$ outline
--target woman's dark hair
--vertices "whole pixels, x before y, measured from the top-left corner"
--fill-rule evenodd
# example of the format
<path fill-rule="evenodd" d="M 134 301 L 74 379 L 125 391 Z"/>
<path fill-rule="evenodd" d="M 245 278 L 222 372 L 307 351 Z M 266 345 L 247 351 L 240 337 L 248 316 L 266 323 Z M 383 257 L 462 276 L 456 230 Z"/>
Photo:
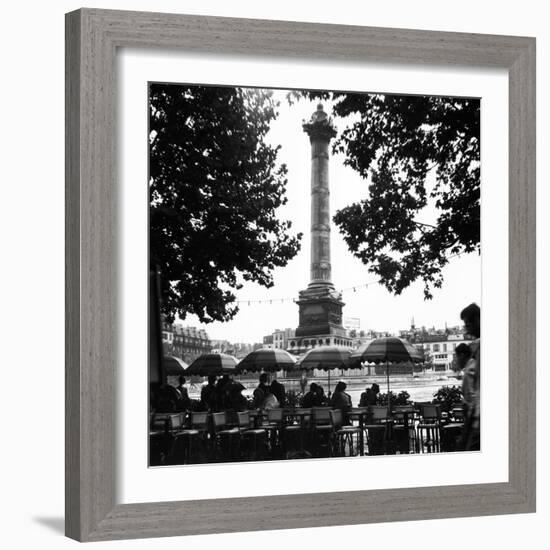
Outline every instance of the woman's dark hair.
<path fill-rule="evenodd" d="M 463 320 L 470 319 L 480 319 L 480 308 L 476 303 L 472 303 L 466 307 L 462 310 L 460 314 L 460 318 Z"/>
<path fill-rule="evenodd" d="M 460 354 L 465 356 L 469 358 L 472 354 L 471 348 L 466 344 L 465 343 L 461 343 L 456 347 L 455 352 L 457 355 Z"/>
<path fill-rule="evenodd" d="M 341 382 L 338 382 L 335 388 L 335 391 L 339 391 L 341 392 L 345 390 L 347 386 L 343 381 L 339 381 Z"/>

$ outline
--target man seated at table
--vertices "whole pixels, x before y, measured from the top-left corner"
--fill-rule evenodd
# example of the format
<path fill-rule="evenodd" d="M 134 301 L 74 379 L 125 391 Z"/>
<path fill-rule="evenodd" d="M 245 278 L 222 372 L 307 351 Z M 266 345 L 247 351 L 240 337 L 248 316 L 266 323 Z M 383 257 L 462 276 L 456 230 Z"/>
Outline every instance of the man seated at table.
<path fill-rule="evenodd" d="M 360 398 L 359 407 L 367 407 L 376 405 L 377 400 L 377 396 L 380 392 L 379 385 L 374 382 L 370 388 L 366 388 L 366 391 L 361 394 Z"/>
<path fill-rule="evenodd" d="M 204 410 L 209 410 L 213 408 L 215 403 L 215 397 L 217 376 L 211 374 L 208 378 L 208 383 L 202 387 L 201 392 L 201 408 Z"/>
<path fill-rule="evenodd" d="M 307 408 L 311 408 L 317 406 L 318 399 L 317 388 L 319 387 L 314 382 L 310 384 L 309 390 L 304 396 L 302 400 L 302 407 Z"/>
<path fill-rule="evenodd" d="M 215 392 L 214 396 L 215 402 L 213 409 L 217 411 L 222 411 L 229 407 L 229 389 L 233 382 L 232 377 L 228 374 L 223 374 L 222 378 L 218 379 L 216 385 Z"/>
<path fill-rule="evenodd" d="M 230 408 L 234 411 L 246 411 L 248 408 L 248 401 L 246 397 L 241 392 L 246 389 L 243 384 L 239 382 L 234 381 L 231 385 L 229 389 L 229 404 Z"/>

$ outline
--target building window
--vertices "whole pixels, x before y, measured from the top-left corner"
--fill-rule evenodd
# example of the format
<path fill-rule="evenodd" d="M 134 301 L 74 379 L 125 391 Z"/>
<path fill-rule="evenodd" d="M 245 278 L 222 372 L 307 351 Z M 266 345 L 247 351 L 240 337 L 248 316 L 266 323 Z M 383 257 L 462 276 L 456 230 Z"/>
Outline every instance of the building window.
<path fill-rule="evenodd" d="M 433 350 L 434 352 L 438 352 L 440 351 L 440 347 L 439 344 L 433 344 Z"/>

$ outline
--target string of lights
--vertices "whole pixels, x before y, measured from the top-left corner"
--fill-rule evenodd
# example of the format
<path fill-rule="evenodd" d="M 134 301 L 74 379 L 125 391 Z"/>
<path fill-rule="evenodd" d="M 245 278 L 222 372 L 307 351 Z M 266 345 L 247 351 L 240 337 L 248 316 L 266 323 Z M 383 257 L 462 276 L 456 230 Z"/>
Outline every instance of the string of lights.
<path fill-rule="evenodd" d="M 276 298 L 254 299 L 248 299 L 236 300 L 236 303 L 241 305 L 266 304 L 273 305 L 287 303 L 296 303 L 299 299 L 295 297 L 280 297 Z M 351 292 L 355 293 L 366 289 L 370 286 L 381 283 L 381 278 L 367 283 L 362 283 L 352 286 L 336 290 L 334 291 L 342 294 Z M 447 259 L 449 260 L 463 255 L 466 252 L 462 252 L 449 256 Z M 325 295 L 319 295 L 318 297 L 320 298 Z"/>

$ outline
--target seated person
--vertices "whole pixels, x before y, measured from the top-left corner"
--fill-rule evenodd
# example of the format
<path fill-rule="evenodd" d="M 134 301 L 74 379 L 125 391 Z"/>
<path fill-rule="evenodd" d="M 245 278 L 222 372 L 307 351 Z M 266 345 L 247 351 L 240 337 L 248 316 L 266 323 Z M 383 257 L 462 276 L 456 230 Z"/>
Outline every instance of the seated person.
<path fill-rule="evenodd" d="M 229 374 L 224 374 L 218 381 L 215 388 L 214 399 L 215 403 L 213 409 L 217 411 L 222 411 L 228 407 L 228 391 L 233 381 Z"/>
<path fill-rule="evenodd" d="M 378 383 L 373 383 L 371 387 L 366 389 L 366 391 L 361 394 L 359 405 L 361 407 L 367 407 L 376 405 L 377 401 L 377 397 L 380 391 Z"/>
<path fill-rule="evenodd" d="M 274 409 L 280 407 L 280 404 L 275 395 L 269 390 L 268 390 L 264 397 L 264 399 L 262 403 L 260 408 L 264 410 Z"/>
<path fill-rule="evenodd" d="M 239 382 L 233 382 L 229 390 L 229 405 L 232 410 L 237 411 L 246 411 L 248 408 L 248 401 L 246 397 L 241 392 L 246 388 Z"/>
<path fill-rule="evenodd" d="M 336 409 L 340 409 L 345 412 L 351 409 L 352 405 L 351 399 L 350 395 L 345 392 L 347 385 L 342 380 L 336 384 L 335 390 L 331 398 L 330 403 L 331 407 Z"/>
<path fill-rule="evenodd" d="M 285 402 L 286 396 L 285 389 L 284 385 L 279 382 L 274 378 L 270 386 L 270 390 L 277 399 L 280 405 L 283 406 Z"/>
<path fill-rule="evenodd" d="M 315 406 L 326 406 L 329 404 L 329 400 L 325 394 L 324 391 L 323 387 L 321 385 L 317 385 L 317 395 L 315 403 L 314 407 Z"/>
<path fill-rule="evenodd" d="M 303 396 L 302 403 L 302 407 L 306 408 L 310 408 L 316 406 L 318 401 L 317 388 L 319 387 L 314 382 L 310 384 L 309 391 Z"/>
<path fill-rule="evenodd" d="M 204 410 L 209 410 L 213 408 L 215 403 L 215 396 L 217 376 L 211 374 L 208 378 L 208 383 L 202 387 L 201 392 L 201 408 Z"/>
<path fill-rule="evenodd" d="M 176 388 L 177 393 L 178 391 L 177 411 L 184 411 L 189 409 L 191 404 L 191 400 L 189 397 L 187 388 L 185 386 L 186 381 L 184 376 L 180 374 L 178 381 L 180 382 Z"/>
<path fill-rule="evenodd" d="M 254 408 L 262 408 L 265 397 L 272 392 L 268 384 L 269 378 L 267 373 L 261 373 L 259 380 L 259 384 L 256 388 L 253 393 L 253 402 Z"/>
<path fill-rule="evenodd" d="M 156 389 L 154 396 L 154 412 L 164 412 L 169 413 L 178 412 L 179 392 L 172 386 L 168 384 L 164 384 Z"/>

